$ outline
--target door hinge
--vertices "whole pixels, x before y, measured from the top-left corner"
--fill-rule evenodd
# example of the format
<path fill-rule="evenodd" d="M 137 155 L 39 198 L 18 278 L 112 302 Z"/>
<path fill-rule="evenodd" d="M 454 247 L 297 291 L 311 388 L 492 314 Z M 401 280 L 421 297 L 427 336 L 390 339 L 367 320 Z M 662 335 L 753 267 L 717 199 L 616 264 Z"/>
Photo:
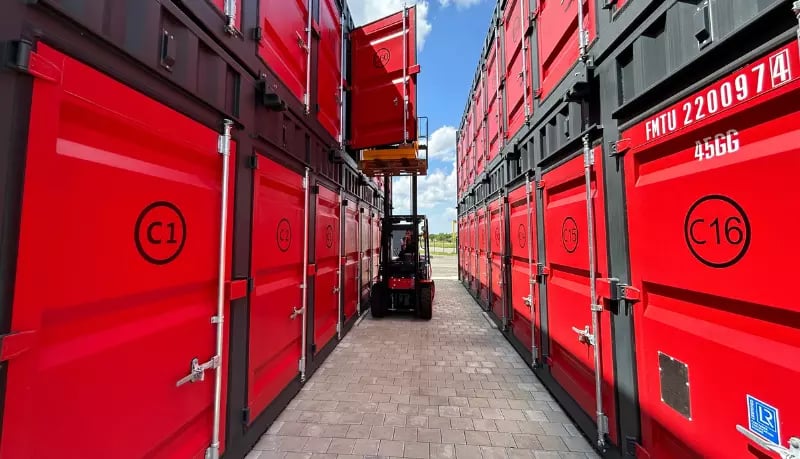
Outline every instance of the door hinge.
<path fill-rule="evenodd" d="M 623 139 L 616 141 L 610 141 L 610 149 L 609 156 L 614 157 L 614 156 L 623 155 L 630 149 L 631 140 L 627 138 Z"/>
<path fill-rule="evenodd" d="M 311 346 L 311 350 L 312 354 L 315 354 L 317 351 L 317 347 L 316 343 L 313 343 Z"/>
<path fill-rule="evenodd" d="M 641 291 L 629 285 L 622 283 L 616 278 L 599 278 L 597 281 L 597 290 L 599 298 L 605 298 L 611 301 L 626 301 L 630 303 L 634 303 L 640 301 L 641 297 Z"/>
<path fill-rule="evenodd" d="M 537 276 L 540 277 L 544 277 L 549 275 L 550 273 L 550 268 L 548 267 L 543 263 L 536 263 L 537 272 Z"/>
<path fill-rule="evenodd" d="M 626 437 L 626 455 L 640 459 L 649 459 L 650 455 L 648 451 L 639 443 L 637 439 L 630 437 Z"/>
<path fill-rule="evenodd" d="M 27 40 L 19 40 L 7 43 L 3 59 L 8 67 L 46 81 L 57 83 L 61 81 L 61 69 L 55 64 L 42 57 L 37 53 L 33 51 L 33 43 Z"/>
<path fill-rule="evenodd" d="M 4 335 L 0 335 L 0 362 L 7 361 L 18 356 L 31 348 L 35 342 L 36 336 L 35 331 L 22 331 L 20 332 L 11 332 Z"/>
<path fill-rule="evenodd" d="M 605 0 L 602 6 L 602 9 L 610 9 L 615 5 L 617 4 L 617 0 Z"/>
<path fill-rule="evenodd" d="M 233 125 L 233 121 L 229 119 L 225 119 L 223 122 L 223 129 L 222 133 L 218 136 L 218 153 L 224 156 L 229 156 L 231 148 L 231 133 Z"/>
<path fill-rule="evenodd" d="M 257 154 L 252 154 L 249 158 L 247 167 L 251 169 L 258 169 L 259 167 L 259 159 Z"/>
<path fill-rule="evenodd" d="M 250 409 L 251 408 L 247 407 L 242 409 L 242 420 L 243 424 L 248 425 L 249 425 L 250 421 Z"/>
<path fill-rule="evenodd" d="M 544 189 L 545 187 L 545 182 L 544 180 L 540 180 L 535 182 L 536 184 L 536 188 L 539 189 Z"/>
<path fill-rule="evenodd" d="M 260 42 L 263 38 L 263 29 L 259 26 L 258 26 L 252 29 L 252 31 L 251 36 L 254 41 Z"/>

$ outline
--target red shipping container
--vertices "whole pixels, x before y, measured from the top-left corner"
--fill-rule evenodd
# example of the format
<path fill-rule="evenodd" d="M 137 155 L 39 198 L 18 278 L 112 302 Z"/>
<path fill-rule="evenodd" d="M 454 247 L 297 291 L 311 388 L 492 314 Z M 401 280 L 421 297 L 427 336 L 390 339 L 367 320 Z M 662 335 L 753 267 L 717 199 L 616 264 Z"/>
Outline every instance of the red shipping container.
<path fill-rule="evenodd" d="M 487 114 L 487 133 L 488 153 L 487 162 L 491 162 L 499 153 L 503 145 L 504 140 L 503 127 L 502 102 L 501 93 L 499 89 L 500 80 L 504 77 L 500 63 L 499 44 L 497 39 L 492 39 L 489 48 L 489 53 L 486 62 L 487 71 L 486 76 L 486 82 L 488 95 Z M 495 34 L 499 30 L 495 28 Z"/>
<path fill-rule="evenodd" d="M 116 457 L 201 457 L 211 442 L 215 370 L 206 371 L 204 381 L 175 385 L 190 373 L 192 358 L 204 363 L 214 357 L 216 328 L 210 319 L 217 314 L 222 160 L 217 148 L 218 133 L 40 42 L 30 60 L 34 72 L 18 252 L 10 334 L 2 338 L 2 361 L 6 373 L 1 457 Z M 227 378 L 227 344 L 223 342 L 223 408 Z M 125 413 L 110 422 L 105 413 Z"/>
<path fill-rule="evenodd" d="M 537 20 L 540 91 L 542 100 L 547 97 L 579 59 L 578 1 L 573 1 L 566 4 L 557 2 L 553 0 L 539 0 L 539 11 Z M 595 1 L 587 0 L 583 0 L 583 27 L 586 34 L 586 44 L 591 43 L 596 36 Z"/>
<path fill-rule="evenodd" d="M 339 195 L 334 191 L 320 185 L 319 191 L 316 195 L 316 268 L 314 306 L 314 342 L 318 353 L 337 334 L 338 316 L 340 245 L 340 212 Z"/>
<path fill-rule="evenodd" d="M 259 54 L 264 61 L 268 65 L 295 96 L 298 100 L 303 101 L 308 91 L 307 84 L 308 52 L 310 45 L 307 31 L 309 15 L 307 0 L 259 0 L 259 19 L 262 30 L 263 36 L 259 42 Z"/>
<path fill-rule="evenodd" d="M 352 54 L 352 74 L 351 135 L 350 146 L 354 149 L 360 149 L 401 143 L 405 140 L 412 142 L 417 140 L 416 78 L 419 71 L 416 53 L 416 7 L 412 6 L 406 10 L 355 29 L 350 34 Z M 408 101 L 407 111 L 404 108 L 404 96 Z"/>
<path fill-rule="evenodd" d="M 335 139 L 339 139 L 341 128 L 341 93 L 343 81 L 341 65 L 342 59 L 342 33 L 341 16 L 335 0 L 320 0 L 319 27 L 320 39 L 318 61 L 318 79 L 317 96 L 319 107 L 318 119 L 322 125 Z"/>
<path fill-rule="evenodd" d="M 530 65 L 530 60 L 528 56 L 529 44 L 529 39 L 526 33 L 529 21 L 529 2 L 524 0 L 509 0 L 505 8 L 503 27 L 504 39 L 505 73 L 506 77 L 505 94 L 506 110 L 504 115 L 507 130 L 505 133 L 506 139 L 512 138 L 522 128 L 527 118 L 532 112 L 533 101 Z"/>
<path fill-rule="evenodd" d="M 488 293 L 490 296 L 490 305 L 491 309 L 498 318 L 504 319 L 507 317 L 505 309 L 504 279 L 504 265 L 503 258 L 505 251 L 504 247 L 505 239 L 505 209 L 504 198 L 498 198 L 489 205 L 490 220 L 489 263 L 491 267 L 491 277 L 489 280 L 490 284 Z"/>
<path fill-rule="evenodd" d="M 549 274 L 547 280 L 547 315 L 550 346 L 550 370 L 554 378 L 592 419 L 596 420 L 595 372 L 599 370 L 602 377 L 602 399 L 604 410 L 609 419 L 610 437 L 616 444 L 616 423 L 610 313 L 603 310 L 598 332 L 592 329 L 592 304 L 598 304 L 597 299 L 591 297 L 590 288 L 589 240 L 587 216 L 587 200 L 584 173 L 584 158 L 579 156 L 544 174 L 544 236 Z M 605 209 L 603 186 L 602 162 L 598 160 L 591 174 L 591 195 L 594 218 L 594 269 L 599 277 L 605 277 L 607 267 Z M 579 332 L 594 333 L 601 353 L 600 369 L 595 368 L 593 344 L 580 338 Z M 597 147 L 594 155 L 599 158 L 603 152 Z"/>
<path fill-rule="evenodd" d="M 539 315 L 535 312 L 539 310 L 538 289 L 530 283 L 536 276 L 536 264 L 538 260 L 536 213 L 535 202 L 535 193 L 526 191 L 526 185 L 522 185 L 509 193 L 509 220 L 510 224 L 509 237 L 511 272 L 510 279 L 511 283 L 510 294 L 511 332 L 528 349 L 532 349 L 533 334 L 532 317 L 535 317 L 535 324 L 536 330 L 540 330 Z"/>
<path fill-rule="evenodd" d="M 791 41 L 622 133 L 630 148 L 625 155 L 627 210 L 629 229 L 632 285 L 641 290 L 641 303 L 633 306 L 642 420 L 642 445 L 655 457 L 773 457 L 736 429 L 749 429 L 770 443 L 787 448 L 790 437 L 800 437 L 800 419 L 796 411 L 796 384 L 800 371 L 794 363 L 800 352 L 800 304 L 792 288 L 797 282 L 796 260 L 800 257 L 800 246 L 787 240 L 800 222 L 797 205 L 796 173 L 800 156 L 800 111 L 800 60 L 796 41 Z"/>

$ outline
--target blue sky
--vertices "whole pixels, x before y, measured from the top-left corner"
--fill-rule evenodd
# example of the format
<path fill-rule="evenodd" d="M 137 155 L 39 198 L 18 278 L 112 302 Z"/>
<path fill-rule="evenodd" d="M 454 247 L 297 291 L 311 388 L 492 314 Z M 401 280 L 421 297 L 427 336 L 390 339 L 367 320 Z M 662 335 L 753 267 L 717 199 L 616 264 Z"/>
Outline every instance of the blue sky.
<path fill-rule="evenodd" d="M 422 71 L 418 78 L 418 115 L 429 117 L 429 156 L 430 160 L 428 176 L 420 178 L 418 190 L 420 212 L 428 216 L 432 233 L 449 232 L 456 215 L 455 134 L 460 122 L 475 72 L 494 6 L 495 0 L 417 0 L 418 36 L 418 58 Z M 403 0 L 348 0 L 356 25 L 374 20 L 402 9 Z M 410 181 L 406 179 L 395 179 L 395 212 L 400 213 L 408 212 Z"/>

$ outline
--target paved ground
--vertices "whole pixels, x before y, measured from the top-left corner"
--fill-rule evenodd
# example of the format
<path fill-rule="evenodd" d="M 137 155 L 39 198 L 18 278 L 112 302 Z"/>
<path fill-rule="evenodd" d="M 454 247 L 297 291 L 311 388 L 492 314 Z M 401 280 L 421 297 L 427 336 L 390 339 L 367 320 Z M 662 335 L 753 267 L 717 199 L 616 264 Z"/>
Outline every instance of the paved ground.
<path fill-rule="evenodd" d="M 425 459 L 597 458 L 588 444 L 506 340 L 487 321 L 476 304 L 456 279 L 437 280 L 433 320 L 428 322 L 395 315 L 376 321 L 368 315 L 343 341 L 250 453 L 247 459 L 347 459 L 365 457 L 398 457 Z M 434 268 L 436 277 L 450 277 L 456 274 L 456 257 L 436 257 Z"/>

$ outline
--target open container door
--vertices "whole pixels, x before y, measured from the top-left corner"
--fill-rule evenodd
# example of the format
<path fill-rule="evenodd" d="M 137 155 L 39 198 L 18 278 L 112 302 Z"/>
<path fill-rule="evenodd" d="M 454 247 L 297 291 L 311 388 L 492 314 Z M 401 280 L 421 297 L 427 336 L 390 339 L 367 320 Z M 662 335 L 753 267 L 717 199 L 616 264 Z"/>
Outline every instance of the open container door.
<path fill-rule="evenodd" d="M 350 33 L 352 60 L 352 95 L 350 148 L 359 149 L 413 142 L 417 139 L 416 92 L 416 76 L 419 72 L 416 53 L 416 6 L 412 7 L 355 29 Z"/>

